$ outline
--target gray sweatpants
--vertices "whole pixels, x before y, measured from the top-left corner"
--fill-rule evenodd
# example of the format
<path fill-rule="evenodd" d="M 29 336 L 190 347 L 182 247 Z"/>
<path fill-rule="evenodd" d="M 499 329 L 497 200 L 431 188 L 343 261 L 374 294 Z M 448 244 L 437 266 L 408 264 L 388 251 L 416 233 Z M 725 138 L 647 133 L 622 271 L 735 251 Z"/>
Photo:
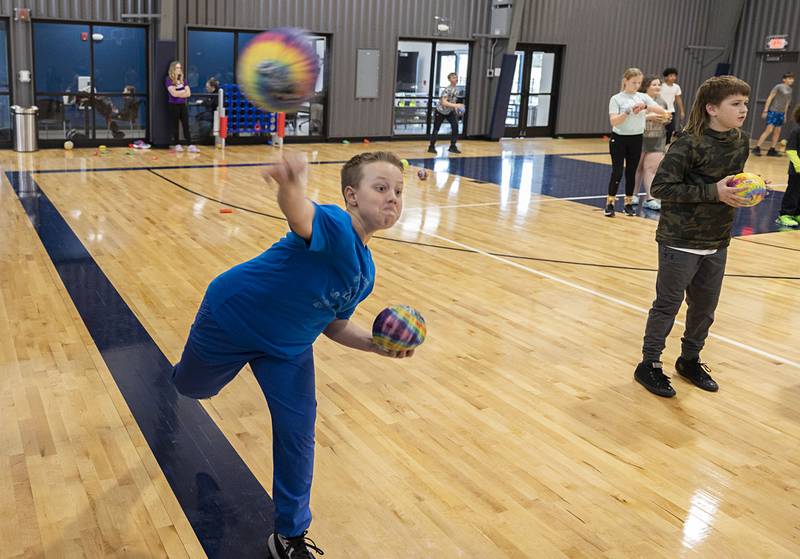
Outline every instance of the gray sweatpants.
<path fill-rule="evenodd" d="M 672 249 L 663 244 L 659 244 L 659 265 L 656 286 L 656 297 L 648 316 L 643 345 L 643 361 L 660 361 L 662 352 L 685 295 L 688 306 L 685 331 L 682 340 L 681 356 L 687 359 L 694 359 L 698 357 L 714 319 L 714 315 L 718 302 L 727 259 L 727 247 L 719 249 L 715 254 L 703 256 Z"/>

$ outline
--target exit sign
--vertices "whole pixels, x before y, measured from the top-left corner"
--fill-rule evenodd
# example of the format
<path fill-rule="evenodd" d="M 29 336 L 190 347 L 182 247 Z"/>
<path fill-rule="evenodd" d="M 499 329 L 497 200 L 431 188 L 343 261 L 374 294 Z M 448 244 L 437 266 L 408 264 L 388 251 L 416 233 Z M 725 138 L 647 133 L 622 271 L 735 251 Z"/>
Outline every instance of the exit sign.
<path fill-rule="evenodd" d="M 788 35 L 773 35 L 767 37 L 766 49 L 770 51 L 785 50 L 788 46 Z"/>

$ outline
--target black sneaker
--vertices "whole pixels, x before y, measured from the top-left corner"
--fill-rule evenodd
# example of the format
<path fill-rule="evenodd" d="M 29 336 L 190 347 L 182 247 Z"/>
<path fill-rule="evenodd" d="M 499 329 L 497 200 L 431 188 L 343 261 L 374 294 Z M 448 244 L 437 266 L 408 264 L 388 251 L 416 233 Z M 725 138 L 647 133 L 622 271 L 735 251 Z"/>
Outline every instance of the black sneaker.
<path fill-rule="evenodd" d="M 449 149 L 447 150 L 451 153 L 460 154 L 463 153 L 460 151 L 456 145 L 451 145 Z"/>
<path fill-rule="evenodd" d="M 779 157 L 781 155 L 774 149 L 776 148 L 770 148 L 767 153 L 767 156 L 775 157 Z"/>
<path fill-rule="evenodd" d="M 306 537 L 307 531 L 304 531 L 302 535 L 292 538 L 288 538 L 276 533 L 271 534 L 268 541 L 268 547 L 271 559 L 315 559 L 310 550 L 312 550 L 321 556 L 325 554 L 311 539 Z"/>
<path fill-rule="evenodd" d="M 438 154 L 436 148 L 432 145 L 430 145 L 427 150 L 428 153 Z"/>
<path fill-rule="evenodd" d="M 712 392 L 716 392 L 719 388 L 717 384 L 710 375 L 710 369 L 707 364 L 700 362 L 699 358 L 692 361 L 679 357 L 676 362 L 675 367 L 677 372 L 683 377 L 691 382 L 695 385 L 704 390 Z"/>
<path fill-rule="evenodd" d="M 755 155 L 760 156 L 762 155 L 761 150 L 759 146 L 755 146 L 757 147 L 752 148 L 751 152 Z"/>
<path fill-rule="evenodd" d="M 607 217 L 613 217 L 615 216 L 615 212 L 614 205 L 612 204 L 607 204 L 604 210 L 604 215 Z"/>
<path fill-rule="evenodd" d="M 677 394 L 671 385 L 669 377 L 663 373 L 663 363 L 656 361 L 650 361 L 648 362 L 641 362 L 636 368 L 634 375 L 635 380 L 644 386 L 648 391 L 659 396 L 666 397 L 672 397 Z"/>
<path fill-rule="evenodd" d="M 623 208 L 625 215 L 630 216 L 634 216 L 637 214 L 636 213 L 631 204 L 625 204 Z"/>

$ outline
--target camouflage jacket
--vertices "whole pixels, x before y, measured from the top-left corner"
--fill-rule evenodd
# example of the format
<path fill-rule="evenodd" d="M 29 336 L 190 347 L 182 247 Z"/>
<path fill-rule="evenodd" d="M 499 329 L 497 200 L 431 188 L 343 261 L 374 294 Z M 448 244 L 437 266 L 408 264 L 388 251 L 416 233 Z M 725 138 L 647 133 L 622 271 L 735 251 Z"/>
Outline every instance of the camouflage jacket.
<path fill-rule="evenodd" d="M 747 135 L 733 130 L 723 133 L 707 129 L 702 137 L 686 134 L 673 143 L 659 167 L 654 179 L 651 190 L 652 196 L 661 200 L 661 214 L 655 239 L 660 243 L 679 248 L 704 249 L 715 249 L 725 247 L 729 244 L 736 209 L 719 201 L 716 183 L 724 177 L 742 172 L 749 153 L 749 139 Z"/>

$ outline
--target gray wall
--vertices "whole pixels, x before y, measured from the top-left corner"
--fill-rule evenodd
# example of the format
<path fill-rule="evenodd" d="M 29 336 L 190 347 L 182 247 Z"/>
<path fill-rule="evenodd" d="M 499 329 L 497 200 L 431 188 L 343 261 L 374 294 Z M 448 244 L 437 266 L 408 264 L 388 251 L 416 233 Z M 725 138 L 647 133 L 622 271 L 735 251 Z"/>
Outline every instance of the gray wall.
<path fill-rule="evenodd" d="M 755 52 L 763 49 L 766 36 L 774 34 L 789 34 L 790 45 L 789 50 L 800 51 L 800 0 L 747 0 L 744 11 L 743 18 L 736 37 L 736 47 L 733 58 L 733 71 L 737 76 L 754 85 L 757 78 L 758 68 L 758 57 Z"/>
<path fill-rule="evenodd" d="M 736 47 L 732 61 L 734 74 L 748 82 L 754 90 L 751 94 L 750 114 L 744 128 L 758 137 L 764 127 L 764 122 L 759 115 L 763 108 L 763 104 L 771 88 L 780 81 L 780 77 L 783 72 L 791 71 L 800 76 L 800 65 L 793 63 L 765 64 L 763 69 L 760 87 L 757 91 L 760 58 L 756 53 L 764 48 L 765 36 L 779 34 L 789 34 L 789 51 L 800 51 L 800 0 L 747 0 L 745 6 L 743 15 L 736 38 Z M 798 91 L 800 84 L 796 82 L 794 88 L 794 103 L 798 100 Z M 783 126 L 782 136 L 786 136 L 793 126 Z"/>
<path fill-rule="evenodd" d="M 470 41 L 474 32 L 488 32 L 489 0 L 238 0 L 176 0 L 178 7 L 177 25 L 263 29 L 278 26 L 295 26 L 305 28 L 313 32 L 333 34 L 328 113 L 329 135 L 333 137 L 391 136 L 397 38 L 429 38 L 435 35 L 435 15 L 450 18 L 451 32 L 447 40 Z M 379 97 L 373 100 L 355 100 L 355 62 L 357 48 L 377 48 L 381 51 L 380 66 L 381 79 Z M 184 53 L 185 33 L 179 33 L 179 53 Z M 471 104 L 482 105 L 485 101 L 479 96 L 471 99 Z M 482 129 L 482 123 L 473 118 L 472 130 Z M 483 74 L 476 70 L 471 75 Z"/>
<path fill-rule="evenodd" d="M 643 72 L 660 74 L 667 65 L 679 68 L 679 82 L 685 93 L 685 101 L 699 84 L 699 65 L 683 48 L 688 45 L 702 45 L 709 14 L 710 0 L 529 0 L 530 4 L 524 15 L 520 43 L 566 44 L 562 68 L 561 87 L 556 128 L 556 134 L 600 133 L 610 130 L 607 109 L 609 97 L 619 91 L 622 74 L 627 67 L 639 67 Z"/>
<path fill-rule="evenodd" d="M 449 17 L 452 29 L 448 39 L 473 42 L 468 134 L 485 133 L 494 96 L 494 81 L 484 77 L 489 61 L 490 40 L 474 38 L 474 34 L 488 33 L 491 0 L 31 0 L 0 0 L 0 15 L 12 16 L 14 6 L 29 5 L 33 17 L 121 22 L 121 13 L 159 13 L 163 6 L 165 27 L 158 36 L 176 38 L 183 56 L 186 26 L 251 29 L 290 25 L 333 35 L 329 99 L 329 134 L 334 137 L 384 136 L 391 135 L 397 39 L 434 38 L 435 15 Z M 607 98 L 618 90 L 622 70 L 632 65 L 657 74 L 667 65 L 678 66 L 687 102 L 713 65 L 686 50 L 685 46 L 716 44 L 725 33 L 713 32 L 719 14 L 730 6 L 729 0 L 516 0 L 524 4 L 520 42 L 565 45 L 556 134 L 605 133 L 609 128 L 606 110 Z M 755 53 L 767 32 L 789 32 L 795 45 L 800 44 L 800 0 L 746 0 L 733 54 L 734 73 L 754 84 L 758 68 Z M 381 49 L 381 96 L 374 100 L 355 100 L 355 53 L 360 47 Z M 30 104 L 30 88 L 16 82 L 17 69 L 32 69 L 29 25 L 11 21 L 14 102 Z M 505 47 L 502 41 L 495 49 L 496 60 Z"/>

